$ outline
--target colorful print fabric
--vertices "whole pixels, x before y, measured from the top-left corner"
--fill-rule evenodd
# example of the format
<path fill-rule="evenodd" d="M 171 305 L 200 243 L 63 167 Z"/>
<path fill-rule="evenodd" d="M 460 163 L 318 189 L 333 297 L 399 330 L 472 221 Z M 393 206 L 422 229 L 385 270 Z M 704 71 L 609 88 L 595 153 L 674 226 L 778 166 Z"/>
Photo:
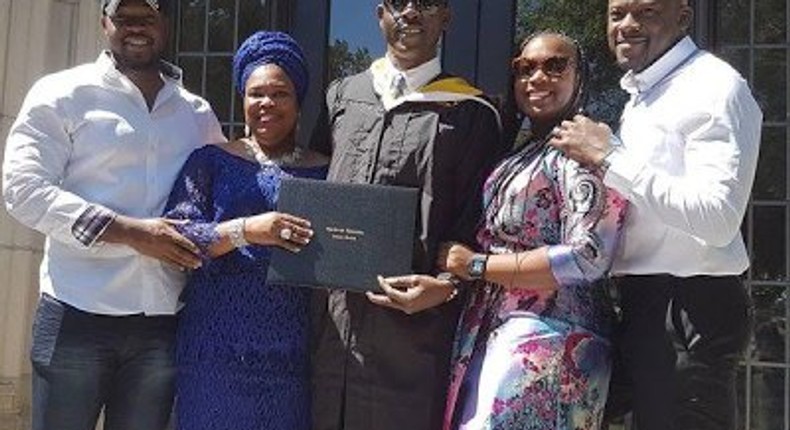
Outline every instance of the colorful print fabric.
<path fill-rule="evenodd" d="M 508 289 L 491 283 L 477 285 L 465 309 L 458 327 L 444 429 L 527 429 L 532 430 L 595 429 L 600 426 L 610 373 L 610 336 L 612 312 L 606 289 L 605 275 L 610 266 L 624 221 L 627 203 L 621 196 L 605 187 L 599 174 L 584 168 L 552 149 L 532 144 L 502 162 L 487 180 L 485 202 L 488 213 L 477 238 L 489 254 L 512 254 L 548 246 L 551 268 L 559 287 L 556 291 L 540 291 L 527 285 L 515 285 Z"/>

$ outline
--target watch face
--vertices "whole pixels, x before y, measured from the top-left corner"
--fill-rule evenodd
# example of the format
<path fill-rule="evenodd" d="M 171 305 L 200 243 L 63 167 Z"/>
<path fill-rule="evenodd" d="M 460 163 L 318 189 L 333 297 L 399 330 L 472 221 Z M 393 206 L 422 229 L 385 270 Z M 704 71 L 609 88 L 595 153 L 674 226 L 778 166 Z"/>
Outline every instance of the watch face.
<path fill-rule="evenodd" d="M 479 255 L 475 255 L 472 259 L 469 264 L 468 271 L 469 276 L 475 279 L 481 278 L 485 271 L 486 260 L 483 256 Z"/>

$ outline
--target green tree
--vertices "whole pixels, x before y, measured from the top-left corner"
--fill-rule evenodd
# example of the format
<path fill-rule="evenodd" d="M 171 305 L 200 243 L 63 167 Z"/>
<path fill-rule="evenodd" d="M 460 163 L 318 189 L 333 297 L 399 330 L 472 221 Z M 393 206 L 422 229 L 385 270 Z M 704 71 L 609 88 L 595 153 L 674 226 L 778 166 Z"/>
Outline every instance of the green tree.
<path fill-rule="evenodd" d="M 587 57 L 590 69 L 589 98 L 587 109 L 588 114 L 611 125 L 616 124 L 627 96 L 619 87 L 619 79 L 622 75 L 622 71 L 618 69 L 608 48 L 606 37 L 606 22 L 607 0 L 517 0 L 517 6 L 515 47 L 519 44 L 523 38 L 534 32 L 548 29 L 560 31 L 579 41 Z"/>
<path fill-rule="evenodd" d="M 353 52 L 349 49 L 348 41 L 336 39 L 329 47 L 329 79 L 330 81 L 360 72 L 368 68 L 373 60 L 371 55 L 367 48 L 359 48 Z"/>

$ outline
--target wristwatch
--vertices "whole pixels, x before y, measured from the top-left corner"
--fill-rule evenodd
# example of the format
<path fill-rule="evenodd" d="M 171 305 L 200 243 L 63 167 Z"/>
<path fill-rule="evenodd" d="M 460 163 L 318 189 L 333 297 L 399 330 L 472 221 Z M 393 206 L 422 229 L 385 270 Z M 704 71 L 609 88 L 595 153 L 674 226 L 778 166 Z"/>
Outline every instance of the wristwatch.
<path fill-rule="evenodd" d="M 598 165 L 598 169 L 605 175 L 608 171 L 611 165 L 611 160 L 613 156 L 618 150 L 622 145 L 622 141 L 615 135 L 611 135 L 609 142 L 609 147 L 605 155 Z"/>
<path fill-rule="evenodd" d="M 441 281 L 446 281 L 451 283 L 454 287 L 458 287 L 461 282 L 461 280 L 450 272 L 441 272 L 436 275 L 437 279 Z"/>
<path fill-rule="evenodd" d="M 445 281 L 450 283 L 452 285 L 452 289 L 449 295 L 445 298 L 445 302 L 452 301 L 459 293 L 459 289 L 461 285 L 461 280 L 450 272 L 441 272 L 436 275 L 436 278 L 441 281 Z"/>
<path fill-rule="evenodd" d="M 482 279 L 485 273 L 487 264 L 488 256 L 487 254 L 474 254 L 469 261 L 467 267 L 467 274 L 470 279 L 475 280 Z"/>

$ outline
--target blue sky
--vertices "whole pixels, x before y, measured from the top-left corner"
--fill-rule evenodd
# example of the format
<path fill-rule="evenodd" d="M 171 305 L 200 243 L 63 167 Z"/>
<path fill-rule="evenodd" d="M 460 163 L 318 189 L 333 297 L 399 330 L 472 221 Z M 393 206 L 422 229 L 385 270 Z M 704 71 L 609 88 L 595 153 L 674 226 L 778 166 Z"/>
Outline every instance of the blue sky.
<path fill-rule="evenodd" d="M 330 42 L 339 39 L 348 41 L 351 51 L 361 47 L 367 47 L 373 57 L 383 56 L 385 47 L 378 25 L 375 9 L 381 0 L 331 0 Z"/>

